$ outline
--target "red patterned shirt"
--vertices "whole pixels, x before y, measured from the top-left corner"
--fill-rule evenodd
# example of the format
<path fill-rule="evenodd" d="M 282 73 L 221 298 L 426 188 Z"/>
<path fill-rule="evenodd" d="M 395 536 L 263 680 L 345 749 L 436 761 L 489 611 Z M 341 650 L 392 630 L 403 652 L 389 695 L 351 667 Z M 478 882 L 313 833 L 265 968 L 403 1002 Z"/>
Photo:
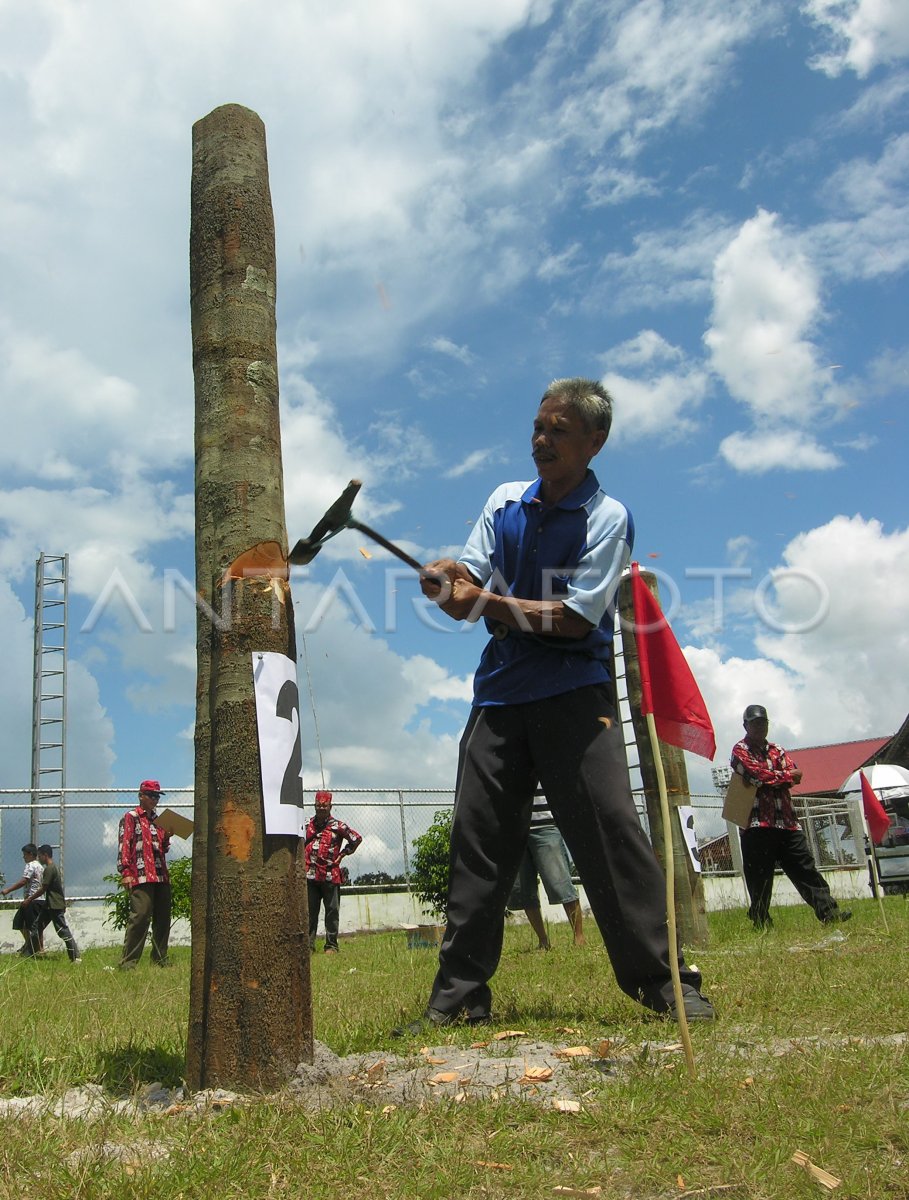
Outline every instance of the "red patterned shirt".
<path fill-rule="evenodd" d="M 793 809 L 789 787 L 796 765 L 778 745 L 768 742 L 760 746 L 752 745 L 745 737 L 733 747 L 731 765 L 737 773 L 756 785 L 756 793 L 748 828 L 772 828 L 798 831 L 800 826 Z"/>
<path fill-rule="evenodd" d="M 304 836 L 306 877 L 317 882 L 341 883 L 340 857 L 353 853 L 361 843 L 362 836 L 343 822 L 331 816 L 320 830 L 316 825 L 316 820 L 314 815 L 307 824 Z M 342 851 L 345 841 L 347 845 Z"/>
<path fill-rule="evenodd" d="M 119 824 L 118 847 L 118 870 L 127 888 L 147 883 L 170 883 L 165 856 L 170 844 L 170 834 L 160 830 L 153 824 L 153 816 L 140 806 L 124 814 Z"/>

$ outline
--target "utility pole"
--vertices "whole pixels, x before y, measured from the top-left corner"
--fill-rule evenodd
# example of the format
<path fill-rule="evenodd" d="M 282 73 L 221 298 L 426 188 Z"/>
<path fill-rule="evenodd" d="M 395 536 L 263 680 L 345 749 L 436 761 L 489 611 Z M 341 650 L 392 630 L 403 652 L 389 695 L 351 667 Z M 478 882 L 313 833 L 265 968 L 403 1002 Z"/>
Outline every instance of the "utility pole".
<path fill-rule="evenodd" d="M 197 653 L 198 661 L 195 745 L 195 815 L 192 892 L 192 947 L 187 1079 L 191 1087 L 238 1086 L 265 1088 L 284 1083 L 300 1061 L 312 1061 L 312 1025 L 305 881 L 298 859 L 299 838 L 265 834 L 252 663 L 255 651 L 281 652 L 297 663 L 293 616 L 286 566 L 276 564 L 274 572 L 222 583 L 230 563 L 255 543 L 272 539 L 287 558 L 279 416 L 275 310 L 276 261 L 264 124 L 256 113 L 233 103 L 216 109 L 193 126 L 190 256 L 191 317 L 195 390 Z"/>
<path fill-rule="evenodd" d="M 671 842 L 674 870 L 674 892 L 679 939 L 686 946 L 706 946 L 709 938 L 703 884 L 699 873 L 694 870 L 681 826 L 678 806 L 690 803 L 689 785 L 683 750 L 660 741 L 659 746 L 670 806 Z M 660 862 L 664 864 L 665 845 L 657 773 L 645 717 L 641 714 L 641 683 L 639 659 L 634 631 L 635 618 L 630 575 L 622 579 L 619 590 L 619 600 L 628 702 L 632 717 L 652 844 Z M 659 600 L 656 578 L 653 573 L 641 570 L 641 578 Z"/>

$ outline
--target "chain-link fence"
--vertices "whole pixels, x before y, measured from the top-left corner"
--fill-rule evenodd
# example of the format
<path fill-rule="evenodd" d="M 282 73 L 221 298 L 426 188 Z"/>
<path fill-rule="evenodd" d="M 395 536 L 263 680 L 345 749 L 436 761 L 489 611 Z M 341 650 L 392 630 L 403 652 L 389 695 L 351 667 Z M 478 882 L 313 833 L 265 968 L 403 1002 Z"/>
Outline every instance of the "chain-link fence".
<path fill-rule="evenodd" d="M 453 805 L 453 791 L 445 789 L 333 789 L 333 813 L 364 837 L 356 855 L 346 860 L 354 887 L 406 885 L 409 881 L 414 839 L 427 830 L 437 812 Z M 55 854 L 65 873 L 67 896 L 73 900 L 98 899 L 112 889 L 103 878 L 116 872 L 118 823 L 124 812 L 136 803 L 133 789 L 66 789 L 62 809 L 64 855 Z M 854 805 L 841 798 L 798 801 L 797 809 L 817 864 L 825 869 L 854 868 L 865 862 L 861 819 Z M 731 874 L 737 870 L 737 846 L 720 815 L 722 798 L 715 794 L 689 796 L 685 818 L 693 817 L 692 841 L 705 874 Z M 30 841 L 52 841 L 43 835 L 29 790 L 0 789 L 0 869 L 7 884 L 21 878 L 21 846 Z M 193 807 L 192 788 L 169 789 L 163 805 L 192 818 Z M 173 839 L 170 860 L 191 854 L 191 842 Z M 647 826 L 642 795 L 635 795 L 643 825 Z"/>

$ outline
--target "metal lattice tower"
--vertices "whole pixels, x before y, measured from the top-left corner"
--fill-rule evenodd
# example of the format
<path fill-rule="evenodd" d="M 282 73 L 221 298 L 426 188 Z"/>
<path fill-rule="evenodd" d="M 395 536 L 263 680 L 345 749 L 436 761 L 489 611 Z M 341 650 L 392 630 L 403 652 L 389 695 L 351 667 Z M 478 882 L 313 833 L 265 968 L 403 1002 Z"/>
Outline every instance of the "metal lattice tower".
<path fill-rule="evenodd" d="M 31 793 L 31 840 L 37 844 L 47 843 L 53 846 L 56 858 L 62 866 L 64 846 L 64 792 L 66 777 L 67 582 L 68 556 L 46 555 L 42 552 L 36 563 Z"/>
<path fill-rule="evenodd" d="M 628 696 L 625 662 L 624 637 L 617 611 L 615 623 L 613 668 L 615 675 L 615 686 L 618 718 L 621 723 L 626 753 L 633 790 L 636 790 L 635 801 L 638 813 L 649 833 L 649 826 L 643 797 L 638 748 Z"/>

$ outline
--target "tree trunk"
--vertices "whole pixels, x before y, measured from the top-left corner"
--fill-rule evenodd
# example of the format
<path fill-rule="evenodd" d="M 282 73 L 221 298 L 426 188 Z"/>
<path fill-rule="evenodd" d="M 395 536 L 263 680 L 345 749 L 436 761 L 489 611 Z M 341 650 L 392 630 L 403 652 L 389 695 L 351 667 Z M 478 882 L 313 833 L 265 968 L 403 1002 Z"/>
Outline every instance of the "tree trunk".
<path fill-rule="evenodd" d="M 677 806 L 691 803 L 684 754 L 682 749 L 659 741 L 659 746 L 670 807 L 672 860 L 674 868 L 674 893 L 679 940 L 686 946 L 706 946 L 709 937 L 703 884 L 699 873 L 694 870 L 681 826 Z M 627 694 L 633 722 L 652 844 L 661 864 L 665 867 L 665 845 L 657 775 L 646 719 L 641 712 L 641 678 L 634 628 L 634 612 L 630 576 L 622 580 L 619 591 L 619 608 L 621 617 Z M 641 571 L 641 577 L 659 600 L 656 580 L 651 572 Z"/>
<path fill-rule="evenodd" d="M 191 308 L 196 410 L 196 575 L 199 598 L 190 1014 L 186 1077 L 191 1087 L 234 1086 L 269 1088 L 285 1081 L 300 1061 L 313 1059 L 305 880 L 297 862 L 299 838 L 265 835 L 251 655 L 256 651 L 278 651 L 297 661 L 292 606 L 287 580 L 280 575 L 248 578 L 220 586 L 226 568 L 255 542 L 273 540 L 286 552 L 275 332 L 276 266 L 264 127 L 257 114 L 234 104 L 216 109 L 194 125 L 190 247 Z"/>

